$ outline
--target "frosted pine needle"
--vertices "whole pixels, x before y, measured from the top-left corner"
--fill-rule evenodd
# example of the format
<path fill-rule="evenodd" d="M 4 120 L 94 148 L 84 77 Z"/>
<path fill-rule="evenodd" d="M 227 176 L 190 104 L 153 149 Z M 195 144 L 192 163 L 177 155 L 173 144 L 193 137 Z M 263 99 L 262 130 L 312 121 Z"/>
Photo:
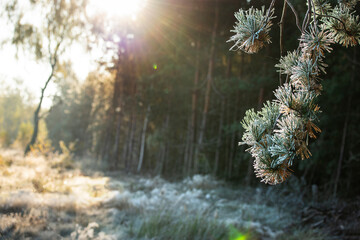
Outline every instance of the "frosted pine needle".
<path fill-rule="evenodd" d="M 269 33 L 271 25 L 272 25 L 271 20 L 273 17 L 274 10 L 273 9 L 268 12 L 269 15 L 265 14 L 265 9 L 263 6 L 261 10 L 252 7 L 248 10 L 239 9 L 239 12 L 235 13 L 235 16 L 237 20 L 236 24 L 231 32 L 236 33 L 227 41 L 235 42 L 235 43 L 230 50 L 240 50 L 250 54 L 258 52 L 266 44 L 271 43 Z"/>

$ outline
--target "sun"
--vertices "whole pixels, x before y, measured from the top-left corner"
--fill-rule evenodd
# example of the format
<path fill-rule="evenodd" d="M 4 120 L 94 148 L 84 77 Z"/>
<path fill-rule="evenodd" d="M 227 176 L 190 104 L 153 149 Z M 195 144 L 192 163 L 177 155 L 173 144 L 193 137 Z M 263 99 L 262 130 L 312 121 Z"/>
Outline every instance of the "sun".
<path fill-rule="evenodd" d="M 108 15 L 112 17 L 129 17 L 135 19 L 137 14 L 144 8 L 146 4 L 146 0 L 90 0 L 90 7 L 89 11 L 92 13 L 96 12 L 97 13 L 103 13 Z"/>

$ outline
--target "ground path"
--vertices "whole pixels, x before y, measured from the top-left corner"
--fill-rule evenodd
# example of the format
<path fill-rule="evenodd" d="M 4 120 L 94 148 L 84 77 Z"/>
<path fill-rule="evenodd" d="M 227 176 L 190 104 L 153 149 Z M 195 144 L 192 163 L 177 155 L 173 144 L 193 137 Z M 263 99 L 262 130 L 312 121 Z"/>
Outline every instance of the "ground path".
<path fill-rule="evenodd" d="M 296 209 L 302 209 L 304 204 L 301 196 L 296 196 L 298 184 L 289 184 L 287 188 L 249 188 L 234 186 L 208 176 L 197 175 L 182 181 L 170 182 L 158 177 L 149 178 L 131 175 L 122 172 L 104 172 L 91 170 L 88 165 L 78 165 L 61 156 L 48 156 L 34 155 L 24 158 L 17 150 L 2 150 L 0 161 L 0 239 L 239 239 L 321 239 L 321 234 L 305 228 L 296 227 L 302 220 Z"/>

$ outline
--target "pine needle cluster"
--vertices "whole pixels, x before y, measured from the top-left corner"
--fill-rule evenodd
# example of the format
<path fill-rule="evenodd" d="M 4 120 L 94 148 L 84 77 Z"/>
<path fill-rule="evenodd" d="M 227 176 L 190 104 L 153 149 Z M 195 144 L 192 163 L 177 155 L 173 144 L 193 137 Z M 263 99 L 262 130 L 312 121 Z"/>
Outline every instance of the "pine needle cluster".
<path fill-rule="evenodd" d="M 330 17 L 324 17 L 320 20 L 323 22 L 323 29 L 328 30 L 333 36 L 334 41 L 346 47 L 350 46 L 354 46 L 360 43 L 360 27 L 359 16 L 355 16 L 353 12 L 352 13 L 352 8 L 353 4 L 340 4 L 329 12 Z"/>
<path fill-rule="evenodd" d="M 327 0 L 313 0 L 312 2 L 313 4 L 313 8 L 315 8 L 315 13 L 318 14 L 322 14 L 326 15 L 331 9 L 331 7 L 330 2 L 329 4 Z M 309 1 L 306 1 L 307 7 L 312 7 L 311 5 L 309 6 Z"/>
<path fill-rule="evenodd" d="M 245 52 L 250 54 L 258 52 L 259 50 L 267 44 L 271 43 L 271 39 L 269 35 L 270 30 L 272 25 L 271 19 L 273 18 L 274 10 L 273 8 L 265 13 L 265 8 L 260 9 L 256 9 L 252 7 L 248 10 L 240 9 L 235 15 L 237 20 L 236 24 L 231 32 L 236 33 L 228 40 L 236 43 L 233 46 L 230 50 L 241 50 Z"/>
<path fill-rule="evenodd" d="M 266 102 L 261 110 L 256 113 L 253 108 L 246 112 L 242 125 L 245 130 L 240 144 L 245 144 L 249 146 L 247 150 L 254 159 L 254 167 L 256 176 L 260 178 L 262 182 L 273 185 L 284 182 L 292 173 L 291 167 L 296 160 L 303 160 L 311 157 L 311 153 L 308 147 L 310 139 L 316 139 L 321 130 L 317 125 L 320 108 L 316 102 L 322 90 L 321 75 L 326 73 L 324 69 L 328 66 L 324 63 L 325 54 L 332 51 L 331 45 L 337 43 L 347 47 L 360 44 L 360 32 L 359 17 L 354 14 L 353 9 L 358 0 L 342 0 L 334 8 L 325 0 L 306 0 L 308 7 L 308 13 L 304 23 L 298 49 L 281 58 L 276 66 L 281 74 L 287 75 L 287 82 L 274 91 L 275 99 L 271 102 Z M 228 41 L 235 41 L 235 45 L 231 49 L 241 50 L 251 53 L 257 52 L 265 43 L 269 43 L 270 39 L 268 36 L 271 24 L 269 19 L 273 18 L 273 10 L 271 6 L 268 12 L 270 17 L 265 16 L 264 8 L 257 10 L 252 8 L 247 11 L 241 10 L 235 14 L 238 21 L 234 31 L 235 35 Z M 253 33 L 263 33 L 261 38 Z"/>

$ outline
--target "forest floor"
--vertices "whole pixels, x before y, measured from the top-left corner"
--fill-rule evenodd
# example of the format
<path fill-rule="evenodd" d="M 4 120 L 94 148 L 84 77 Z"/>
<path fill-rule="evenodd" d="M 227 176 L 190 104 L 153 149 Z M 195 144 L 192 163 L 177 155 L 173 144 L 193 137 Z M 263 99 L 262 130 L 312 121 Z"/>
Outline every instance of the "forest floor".
<path fill-rule="evenodd" d="M 33 155 L 24 158 L 20 152 L 15 150 L 0 150 L 0 239 L 156 239 L 223 239 L 236 240 L 259 239 L 353 239 L 351 238 L 338 238 L 341 233 L 340 216 L 336 225 L 340 232 L 329 231 L 329 221 L 319 204 L 305 202 L 299 182 L 292 179 L 285 187 L 271 187 L 267 186 L 255 188 L 237 186 L 207 176 L 197 175 L 179 182 L 170 182 L 158 177 L 144 177 L 123 172 L 107 172 L 96 170 L 95 163 L 91 162 L 79 164 L 64 156 L 51 156 Z M 343 207 L 342 211 L 350 211 L 347 223 L 344 219 L 342 228 L 359 223 L 359 213 Z M 351 207 L 358 209 L 359 205 Z"/>

